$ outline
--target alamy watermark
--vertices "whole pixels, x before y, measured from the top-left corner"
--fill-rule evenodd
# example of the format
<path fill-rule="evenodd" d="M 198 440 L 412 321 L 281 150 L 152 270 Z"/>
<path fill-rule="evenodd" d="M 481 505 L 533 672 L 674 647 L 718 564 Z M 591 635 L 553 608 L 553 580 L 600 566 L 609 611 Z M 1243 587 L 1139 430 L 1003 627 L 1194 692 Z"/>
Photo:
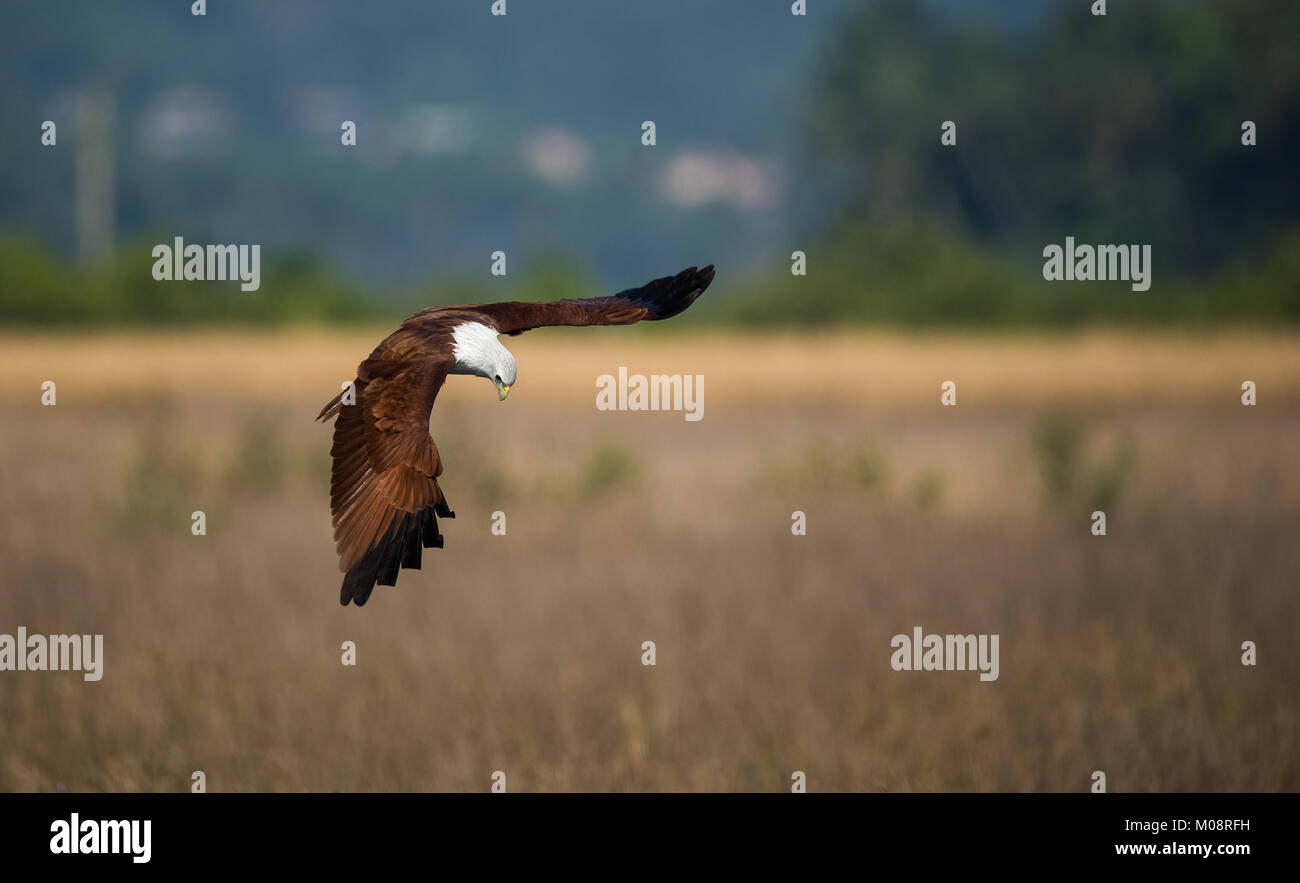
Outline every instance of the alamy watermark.
<path fill-rule="evenodd" d="M 597 392 L 595 401 L 597 410 L 644 411 L 684 411 L 684 420 L 692 422 L 702 420 L 704 413 L 703 393 L 704 375 L 658 374 L 629 374 L 627 366 L 619 366 L 617 375 L 603 374 L 596 379 Z"/>
<path fill-rule="evenodd" d="M 151 820 L 107 820 L 81 819 L 79 813 L 71 813 L 68 820 L 58 819 L 51 823 L 50 851 L 54 854 L 122 854 L 132 856 L 132 862 L 140 864 L 148 863 L 151 858 Z"/>
<path fill-rule="evenodd" d="M 1147 291 L 1151 285 L 1151 245 L 1076 244 L 1073 236 L 1066 236 L 1064 247 L 1051 242 L 1041 252 L 1045 260 L 1042 273 L 1046 281 L 1130 281 L 1133 291 Z"/>
<path fill-rule="evenodd" d="M 156 259 L 152 269 L 153 278 L 158 281 L 211 281 L 240 280 L 242 291 L 256 291 L 260 286 L 260 245 L 210 244 L 205 246 L 193 243 L 186 245 L 182 237 L 177 236 L 171 245 L 161 243 L 154 246 L 151 256 Z"/>
<path fill-rule="evenodd" d="M 103 675 L 103 635 L 45 635 L 28 633 L 26 627 L 19 626 L 16 635 L 0 634 L 0 671 L 82 671 L 84 681 L 99 681 Z"/>
<path fill-rule="evenodd" d="M 946 635 L 924 634 L 921 626 L 915 626 L 912 635 L 896 634 L 890 641 L 895 651 L 891 658 L 891 666 L 896 671 L 980 671 L 979 679 L 986 682 L 998 680 L 999 674 L 999 634 Z"/>

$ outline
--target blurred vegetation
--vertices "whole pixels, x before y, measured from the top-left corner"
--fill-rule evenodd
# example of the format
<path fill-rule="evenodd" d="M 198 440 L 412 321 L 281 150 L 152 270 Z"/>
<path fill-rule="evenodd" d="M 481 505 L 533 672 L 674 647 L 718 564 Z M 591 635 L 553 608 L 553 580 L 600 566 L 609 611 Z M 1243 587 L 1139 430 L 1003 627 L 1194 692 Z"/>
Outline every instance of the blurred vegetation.
<path fill-rule="evenodd" d="M 717 289 L 694 310 L 691 321 L 754 326 L 880 323 L 912 327 L 1073 326 L 1088 322 L 1289 323 L 1300 321 L 1300 231 L 1255 260 L 1243 260 L 1201 280 L 1167 278 L 1156 253 L 1152 291 L 1135 293 L 1127 282 L 1049 283 L 1042 280 L 1039 265 L 1023 266 L 957 232 L 922 226 L 919 222 L 874 227 L 859 223 L 835 233 L 809 255 L 809 276 L 795 277 L 782 265 L 729 281 L 722 267 Z M 431 305 L 511 300 L 536 301 L 601 294 L 576 264 L 546 253 L 500 281 L 449 276 L 418 287 L 378 291 L 303 253 L 264 262 L 260 290 L 241 292 L 238 282 L 157 282 L 151 278 L 150 244 L 142 243 L 97 267 L 73 268 L 29 238 L 0 238 L 0 325 L 37 326 L 177 325 L 213 322 L 237 324 L 342 323 L 364 320 L 392 323 Z"/>
<path fill-rule="evenodd" d="M 815 489 L 857 487 L 871 491 L 883 490 L 888 484 L 891 474 L 891 467 L 886 454 L 874 441 L 868 440 L 853 444 L 835 445 L 823 440 L 818 440 L 803 449 L 790 459 L 776 464 L 763 464 L 758 481 L 772 484 L 784 493 L 790 493 Z"/>
<path fill-rule="evenodd" d="M 913 496 L 918 507 L 925 510 L 932 510 L 941 503 L 946 489 L 946 481 L 945 474 L 937 469 L 928 469 L 921 472 L 915 477 L 912 488 Z"/>
<path fill-rule="evenodd" d="M 1084 323 L 1294 323 L 1300 320 L 1300 187 L 1295 148 L 1300 136 L 1300 7 L 1290 0 L 1166 0 L 1114 5 L 1105 18 L 1091 15 L 1087 3 L 1055 4 L 1032 29 L 983 30 L 974 17 L 945 15 L 921 0 L 880 0 L 843 15 L 806 94 L 805 155 L 792 169 L 790 215 L 810 219 L 762 266 L 720 266 L 717 287 L 692 313 L 693 322 L 800 325 L 871 322 L 910 326 L 1069 326 Z M 508 299 L 541 300 L 601 293 L 582 267 L 559 251 L 511 259 L 509 277 L 440 276 L 423 285 L 388 289 L 347 274 L 318 253 L 266 250 L 260 291 L 242 292 L 235 282 L 155 282 L 150 275 L 152 243 L 171 241 L 170 233 L 120 243 L 116 256 L 95 267 L 74 268 L 30 236 L 0 236 L 0 323 L 15 325 L 392 320 L 431 305 Z M 1080 243 L 1151 244 L 1151 289 L 1134 292 L 1128 282 L 1047 282 L 1042 279 L 1042 249 L 1070 235 Z M 796 248 L 806 252 L 808 276 L 791 276 L 788 255 Z M 940 144 L 940 124 L 957 123 L 957 147 Z M 1257 124 L 1258 145 L 1241 145 L 1243 120 Z M 477 189 L 497 200 L 505 196 L 485 183 Z M 722 243 L 727 222 L 719 216 L 716 243 Z M 711 255 L 714 239 L 691 248 Z M 638 248 L 654 254 L 657 244 L 643 240 Z"/>
<path fill-rule="evenodd" d="M 1075 481 L 1079 452 L 1085 433 L 1082 421 L 1073 415 L 1060 412 L 1044 414 L 1037 422 L 1033 432 L 1033 445 L 1037 458 L 1045 495 L 1049 500 L 1059 501 L 1069 493 Z"/>
<path fill-rule="evenodd" d="M 384 290 L 348 277 L 323 259 L 301 250 L 262 261 L 260 289 L 243 292 L 238 281 L 154 281 L 151 250 L 155 242 L 170 242 L 170 237 L 147 238 L 121 248 L 113 258 L 85 269 L 72 266 L 29 237 L 0 237 L 0 323 L 18 325 L 170 325 L 206 322 L 264 324 L 371 320 L 391 322 L 434 304 L 470 303 L 511 299 L 540 300 L 595 294 L 578 266 L 551 252 L 536 255 L 519 271 L 499 280 L 487 281 L 463 277 L 445 277 L 422 287 Z"/>
<path fill-rule="evenodd" d="M 576 482 L 578 492 L 581 497 L 590 498 L 597 497 L 615 488 L 626 485 L 635 479 L 640 471 L 640 465 L 636 455 L 631 449 L 609 442 L 605 442 L 596 447 L 588 456 L 581 466 Z"/>
<path fill-rule="evenodd" d="M 244 417 L 237 438 L 237 444 L 226 466 L 226 484 L 242 491 L 262 494 L 274 492 L 282 483 L 288 464 L 285 450 L 280 437 L 280 425 L 269 411 L 256 409 Z"/>
<path fill-rule="evenodd" d="M 722 318 L 749 323 L 885 322 L 904 325 L 1072 325 L 1084 322 L 1297 322 L 1300 318 L 1300 178 L 1295 147 L 1300 129 L 1300 5 L 1283 0 L 1226 3 L 1164 0 L 1113 6 L 1105 18 L 1091 15 L 1087 2 L 1057 7 L 1037 34 L 996 34 L 952 21 L 918 0 L 884 0 L 864 6 L 839 28 L 811 99 L 803 192 L 830 191 L 836 209 L 817 237 L 790 246 L 807 252 L 807 277 L 791 276 L 787 254 L 754 272 L 717 311 Z M 1048 282 L 1042 279 L 1043 247 L 1069 237 L 1080 243 L 1135 243 L 1152 245 L 1152 288 L 1140 293 L 1125 282 Z M 941 145 L 941 123 L 956 122 L 956 147 Z M 1241 144 L 1244 120 L 1257 124 L 1257 145 Z"/>
<path fill-rule="evenodd" d="M 121 469 L 123 484 L 119 495 L 105 505 L 112 516 L 110 523 L 117 530 L 127 535 L 168 526 L 182 530 L 190 516 L 196 492 L 203 482 L 203 468 L 191 450 L 168 442 L 162 434 L 153 431 L 141 434 L 137 445 Z"/>
<path fill-rule="evenodd" d="M 1089 445 L 1089 428 L 1082 417 L 1056 409 L 1040 415 L 1032 429 L 1032 448 L 1037 462 L 1045 499 L 1055 505 L 1069 504 L 1079 498 L 1091 509 L 1107 509 L 1116 503 L 1136 472 L 1137 462 L 1136 445 L 1128 435 L 1117 438 L 1104 453 L 1097 445 Z"/>
<path fill-rule="evenodd" d="M 753 325 L 778 324 L 814 325 L 870 322 L 907 326 L 1035 326 L 1066 327 L 1091 322 L 1263 323 L 1300 321 L 1300 233 L 1294 233 L 1253 260 L 1242 260 L 1200 279 L 1174 276 L 1176 269 L 1162 266 L 1160 252 L 1153 253 L 1153 283 L 1150 292 L 1133 291 L 1129 282 L 1047 282 L 1041 278 L 1041 262 L 1021 265 L 963 233 L 910 222 L 873 226 L 860 221 L 837 232 L 808 255 L 808 277 L 791 276 L 787 265 L 772 267 L 745 280 L 742 291 L 707 310 L 718 320 Z"/>
<path fill-rule="evenodd" d="M 1032 37 L 994 36 L 935 14 L 918 0 L 885 0 L 867 5 L 838 30 L 808 116 L 817 177 L 834 176 L 845 215 L 887 223 L 918 212 L 972 233 L 983 242 L 1040 255 L 1043 244 L 1074 235 L 1079 242 L 1152 242 L 1161 279 L 1175 266 L 1197 274 L 1239 257 L 1267 252 L 1281 230 L 1295 228 L 1300 194 L 1295 145 L 1300 132 L 1300 6 L 1289 0 L 1163 0 L 1113 5 L 1105 17 L 1091 15 L 1088 2 L 1061 6 Z M 940 124 L 947 119 L 957 123 L 957 147 L 940 145 Z M 1257 146 L 1241 145 L 1244 120 L 1257 124 Z"/>

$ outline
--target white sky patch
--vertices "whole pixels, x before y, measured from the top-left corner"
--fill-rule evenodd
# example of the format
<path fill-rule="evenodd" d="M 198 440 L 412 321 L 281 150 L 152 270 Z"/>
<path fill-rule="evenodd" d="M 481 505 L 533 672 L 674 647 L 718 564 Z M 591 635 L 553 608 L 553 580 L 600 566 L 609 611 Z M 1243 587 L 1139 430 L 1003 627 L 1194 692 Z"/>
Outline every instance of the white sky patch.
<path fill-rule="evenodd" d="M 311 85 L 294 90 L 287 102 L 292 124 L 300 131 L 330 142 L 332 147 L 338 143 L 337 135 L 343 120 L 357 120 L 359 114 L 368 123 L 370 116 L 362 114 L 370 106 L 357 91 L 352 89 L 338 89 L 315 85 Z"/>
<path fill-rule="evenodd" d="M 759 211 L 773 207 L 776 197 L 776 184 L 770 168 L 763 162 L 732 152 L 693 151 L 679 154 L 671 160 L 661 181 L 661 193 L 669 203 L 681 208 L 694 208 L 717 202 L 725 202 L 742 211 Z"/>
<path fill-rule="evenodd" d="M 465 106 L 416 103 L 405 106 L 401 114 L 397 126 L 397 141 L 403 151 L 423 155 L 464 152 L 472 147 L 476 134 L 476 128 L 471 113 Z"/>
<path fill-rule="evenodd" d="M 141 114 L 138 133 L 143 152 L 154 158 L 169 160 L 221 152 L 226 147 L 235 118 L 224 96 L 206 87 L 186 85 L 165 90 L 147 103 Z"/>
<path fill-rule="evenodd" d="M 568 132 L 555 128 L 548 128 L 530 134 L 523 142 L 522 149 L 528 168 L 539 177 L 557 186 L 571 185 L 581 177 L 588 165 L 590 150 L 585 142 Z"/>

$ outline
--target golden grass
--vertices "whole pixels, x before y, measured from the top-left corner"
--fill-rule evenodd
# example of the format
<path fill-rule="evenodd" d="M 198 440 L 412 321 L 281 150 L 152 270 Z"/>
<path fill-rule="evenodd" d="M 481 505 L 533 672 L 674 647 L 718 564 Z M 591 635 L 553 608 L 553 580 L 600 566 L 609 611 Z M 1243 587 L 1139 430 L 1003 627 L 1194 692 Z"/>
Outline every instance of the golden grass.
<path fill-rule="evenodd" d="M 505 770 L 511 790 L 784 790 L 798 768 L 814 790 L 1085 790 L 1101 768 L 1112 790 L 1295 790 L 1300 784 L 1297 642 L 1300 504 L 1300 347 L 1290 335 L 891 336 L 886 334 L 740 337 L 613 330 L 529 334 L 507 341 L 520 360 L 519 388 L 501 405 L 485 381 L 453 377 L 432 416 L 456 520 L 444 526 L 448 544 L 361 609 L 340 608 L 326 501 L 329 430 L 311 419 L 383 331 L 16 337 L 0 339 L 7 418 L 0 426 L 0 553 L 6 563 L 0 629 L 105 634 L 105 678 L 89 685 L 74 673 L 0 673 L 0 790 L 183 790 L 201 768 L 212 790 L 486 790 L 493 770 Z M 594 377 L 618 367 L 706 375 L 706 419 L 594 411 Z M 928 631 L 1001 634 L 1001 679 L 982 685 L 972 673 L 894 673 L 890 636 L 919 625 Z M 1092 500 L 1108 495 L 1109 536 L 1088 533 Z M 959 407 L 939 408 L 938 382 L 958 381 Z M 1060 425 L 1062 454 L 1045 455 L 1043 427 Z M 1242 379 L 1259 384 L 1258 407 L 1238 404 Z M 40 381 L 58 382 L 58 406 L 39 406 Z M 1240 665 L 1241 641 L 1257 641 L 1260 665 Z M 192 510 L 208 512 L 208 536 L 190 535 Z M 808 536 L 789 534 L 793 509 L 808 513 Z M 340 665 L 342 641 L 357 642 L 359 666 Z M 657 642 L 658 666 L 640 665 L 645 640 Z M 505 538 L 489 531 L 496 510 L 509 519 Z"/>
<path fill-rule="evenodd" d="M 833 402 L 868 406 L 929 404 L 944 379 L 958 381 L 961 403 L 980 404 L 1061 402 L 1114 404 L 1225 399 L 1235 403 L 1242 380 L 1254 380 L 1265 397 L 1294 402 L 1300 394 L 1300 335 L 1242 330 L 1225 333 L 1093 331 L 1058 335 L 854 332 L 737 334 L 704 332 L 687 334 L 605 328 L 575 330 L 549 329 L 507 340 L 522 367 L 517 398 L 577 405 L 592 399 L 594 377 L 626 364 L 631 371 L 705 374 L 711 404 L 747 406 L 754 402 Z M 371 327 L 349 331 L 306 329 L 286 332 L 196 331 L 83 334 L 0 334 L 0 367 L 8 379 L 2 393 L 7 400 L 25 397 L 44 379 L 62 380 L 71 394 L 108 395 L 165 390 L 181 395 L 231 393 L 279 400 L 326 395 L 351 376 L 357 364 L 392 328 Z M 450 385 L 446 394 L 458 395 L 461 384 Z"/>

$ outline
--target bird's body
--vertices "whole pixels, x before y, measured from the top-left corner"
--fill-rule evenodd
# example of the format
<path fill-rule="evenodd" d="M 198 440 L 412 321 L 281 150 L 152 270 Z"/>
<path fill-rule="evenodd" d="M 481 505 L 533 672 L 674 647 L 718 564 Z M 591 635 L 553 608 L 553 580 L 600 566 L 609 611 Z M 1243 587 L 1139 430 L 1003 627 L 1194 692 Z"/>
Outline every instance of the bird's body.
<path fill-rule="evenodd" d="M 345 573 L 340 595 L 341 604 L 364 604 L 376 585 L 394 585 L 400 568 L 420 568 L 423 548 L 443 547 L 438 518 L 454 518 L 437 479 L 442 473 L 442 461 L 428 429 L 429 416 L 439 390 L 450 374 L 478 375 L 493 381 L 503 401 L 517 379 L 515 359 L 497 338 L 544 326 L 617 325 L 670 318 L 688 307 L 714 279 L 712 265 L 699 269 L 693 268 L 611 296 L 540 303 L 515 302 L 428 308 L 407 320 L 359 365 L 354 384 L 323 408 L 318 420 L 337 416 L 332 451 L 331 505 L 340 570 Z"/>

